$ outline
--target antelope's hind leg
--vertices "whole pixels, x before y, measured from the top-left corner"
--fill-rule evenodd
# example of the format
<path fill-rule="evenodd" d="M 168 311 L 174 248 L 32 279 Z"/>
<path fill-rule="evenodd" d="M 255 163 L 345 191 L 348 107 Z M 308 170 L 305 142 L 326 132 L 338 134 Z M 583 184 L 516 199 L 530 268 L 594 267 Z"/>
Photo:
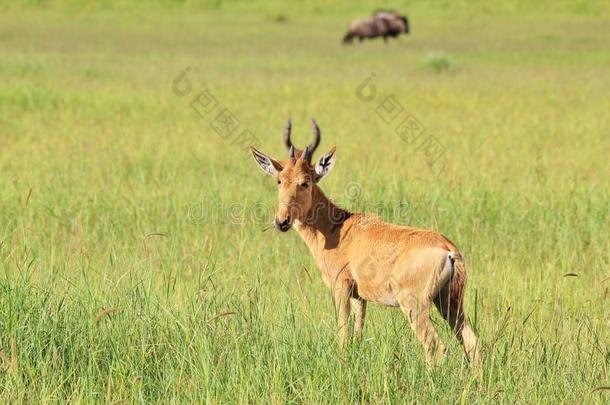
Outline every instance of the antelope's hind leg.
<path fill-rule="evenodd" d="M 442 316 L 446 320 L 455 336 L 462 345 L 465 353 L 469 361 L 479 365 L 482 363 L 482 350 L 480 341 L 467 320 L 463 308 L 463 286 L 451 288 L 452 284 L 451 281 L 440 291 L 434 302 Z"/>
<path fill-rule="evenodd" d="M 428 364 L 432 365 L 444 357 L 445 348 L 442 342 L 440 342 L 431 320 L 429 310 L 432 302 L 417 299 L 414 295 L 405 294 L 399 298 L 400 308 L 406 316 L 419 341 L 423 346 Z"/>

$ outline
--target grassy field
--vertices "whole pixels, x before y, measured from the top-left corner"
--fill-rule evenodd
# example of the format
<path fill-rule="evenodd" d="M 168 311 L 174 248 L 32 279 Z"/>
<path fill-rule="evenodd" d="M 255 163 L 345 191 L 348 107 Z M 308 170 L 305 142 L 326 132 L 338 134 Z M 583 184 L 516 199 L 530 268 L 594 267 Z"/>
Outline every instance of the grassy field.
<path fill-rule="evenodd" d="M 318 0 L 305 2 L 156 4 L 139 10 L 128 3 L 50 3 L 0 4 L 0 224 L 0 400 L 16 402 L 207 402 L 314 403 L 404 402 L 603 403 L 610 399 L 610 195 L 608 158 L 610 150 L 610 7 L 604 3 L 548 3 L 529 9 L 526 2 L 393 3 L 411 18 L 412 34 L 386 46 L 380 40 L 343 48 L 339 42 L 350 19 L 370 13 L 377 5 Z M 445 324 L 435 312 L 434 320 L 449 351 L 444 364 L 428 370 L 421 348 L 400 311 L 370 306 L 363 342 L 353 344 L 344 355 L 338 354 L 333 302 L 303 242 L 294 231 L 285 235 L 268 229 L 277 198 L 273 179 L 264 176 L 244 148 L 250 142 L 271 155 L 285 157 L 280 137 L 287 115 L 293 116 L 295 143 L 309 141 L 309 117 L 316 117 L 322 129 L 321 151 L 337 145 L 337 165 L 321 187 L 346 209 L 374 211 L 393 222 L 433 228 L 446 234 L 465 252 L 469 273 L 467 311 L 484 342 L 486 355 L 482 375 L 472 372 Z M 417 142 L 406 142 L 395 129 L 398 121 L 381 113 L 386 102 L 398 102 L 421 127 L 421 138 L 441 145 L 434 157 Z M 233 134 L 224 133 L 215 116 L 224 108 L 240 123 Z M 218 103 L 214 112 L 207 113 L 202 106 L 210 95 Z"/>

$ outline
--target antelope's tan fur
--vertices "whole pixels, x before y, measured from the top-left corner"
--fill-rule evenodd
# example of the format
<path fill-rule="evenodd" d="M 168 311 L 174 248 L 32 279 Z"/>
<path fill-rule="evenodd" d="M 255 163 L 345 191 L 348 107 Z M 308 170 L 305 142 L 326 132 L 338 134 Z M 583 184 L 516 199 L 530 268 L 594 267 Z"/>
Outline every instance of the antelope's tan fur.
<path fill-rule="evenodd" d="M 279 182 L 279 204 L 275 223 L 288 222 L 293 225 L 312 253 L 325 283 L 333 292 L 338 318 L 340 340 L 342 348 L 348 341 L 348 325 L 350 313 L 355 314 L 355 333 L 361 338 L 368 301 L 391 307 L 399 307 L 403 311 L 424 348 L 428 362 L 432 363 L 444 354 L 444 346 L 438 339 L 429 315 L 432 304 L 436 306 L 463 346 L 468 359 L 481 363 L 480 343 L 464 315 L 463 304 L 466 275 L 463 256 L 455 245 L 443 235 L 429 230 L 389 224 L 373 214 L 351 213 L 333 204 L 316 184 L 321 176 L 316 173 L 317 165 L 310 165 L 311 152 L 291 149 L 294 159 L 277 161 L 267 157 Z M 260 164 L 262 153 L 253 148 L 254 156 Z M 334 157 L 334 149 L 320 160 Z"/>

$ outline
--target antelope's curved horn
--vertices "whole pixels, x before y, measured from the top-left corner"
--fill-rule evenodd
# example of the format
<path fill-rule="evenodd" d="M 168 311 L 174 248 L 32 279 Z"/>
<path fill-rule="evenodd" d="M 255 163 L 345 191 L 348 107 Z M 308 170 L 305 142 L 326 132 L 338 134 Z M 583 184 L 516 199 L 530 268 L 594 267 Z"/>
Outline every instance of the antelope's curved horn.
<path fill-rule="evenodd" d="M 295 155 L 295 150 L 294 146 L 291 145 L 289 149 L 289 157 L 291 160 L 295 160 L 296 156 Z"/>
<path fill-rule="evenodd" d="M 291 136 L 292 123 L 290 118 L 289 117 L 284 130 L 284 143 L 287 149 L 287 150 L 291 151 L 290 150 L 293 146 L 290 136 Z"/>
<path fill-rule="evenodd" d="M 308 161 L 310 161 L 313 154 L 317 148 L 320 142 L 321 138 L 321 132 L 319 127 L 316 121 L 312 117 L 312 126 L 313 138 L 311 143 L 310 144 L 303 153 L 307 158 Z"/>
<path fill-rule="evenodd" d="M 312 152 L 311 151 L 309 146 L 306 146 L 302 153 L 301 158 L 301 159 L 311 163 Z"/>

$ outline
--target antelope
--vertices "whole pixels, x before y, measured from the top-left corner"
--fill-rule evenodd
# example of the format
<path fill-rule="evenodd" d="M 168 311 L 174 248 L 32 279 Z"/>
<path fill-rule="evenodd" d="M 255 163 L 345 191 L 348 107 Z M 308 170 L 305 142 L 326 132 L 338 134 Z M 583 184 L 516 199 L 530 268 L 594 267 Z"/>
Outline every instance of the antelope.
<path fill-rule="evenodd" d="M 278 206 L 274 221 L 278 231 L 285 232 L 294 227 L 311 252 L 326 284 L 332 291 L 337 314 L 340 348 L 345 348 L 349 338 L 349 317 L 354 314 L 356 339 L 362 339 L 367 303 L 371 302 L 401 309 L 424 349 L 428 364 L 433 364 L 444 357 L 445 347 L 439 340 L 430 318 L 431 306 L 435 305 L 463 347 L 467 359 L 480 364 L 482 360 L 480 342 L 466 318 L 463 307 L 466 278 L 464 256 L 448 238 L 434 231 L 390 224 L 373 214 L 353 213 L 339 207 L 326 197 L 318 184 L 333 168 L 335 161 L 335 147 L 312 164 L 312 157 L 320 142 L 321 132 L 316 120 L 312 119 L 313 141 L 303 149 L 296 148 L 291 141 L 292 122 L 289 118 L 284 131 L 284 143 L 288 151 L 288 160 L 276 160 L 251 146 L 251 151 L 256 162 L 265 173 L 276 178 L 278 186 Z"/>

